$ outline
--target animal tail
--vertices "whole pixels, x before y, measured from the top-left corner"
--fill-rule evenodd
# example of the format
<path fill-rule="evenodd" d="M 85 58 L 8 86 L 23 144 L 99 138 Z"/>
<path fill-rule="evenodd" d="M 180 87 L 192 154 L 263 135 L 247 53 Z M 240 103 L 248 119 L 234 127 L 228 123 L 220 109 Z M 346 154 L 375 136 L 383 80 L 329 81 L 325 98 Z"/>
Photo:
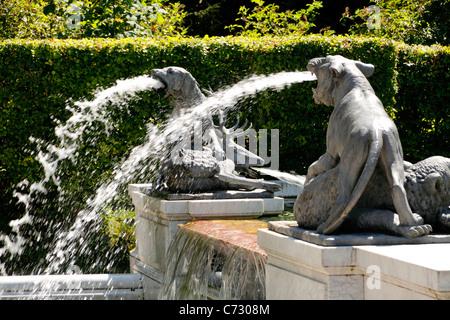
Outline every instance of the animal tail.
<path fill-rule="evenodd" d="M 354 207 L 364 191 L 375 169 L 382 150 L 383 145 L 383 141 L 382 137 L 379 137 L 379 132 L 373 132 L 370 137 L 370 144 L 367 159 L 365 165 L 361 174 L 351 194 L 347 203 L 343 207 L 341 212 L 338 216 L 323 232 L 324 234 L 328 234 L 333 232 L 340 226 L 342 222 Z"/>

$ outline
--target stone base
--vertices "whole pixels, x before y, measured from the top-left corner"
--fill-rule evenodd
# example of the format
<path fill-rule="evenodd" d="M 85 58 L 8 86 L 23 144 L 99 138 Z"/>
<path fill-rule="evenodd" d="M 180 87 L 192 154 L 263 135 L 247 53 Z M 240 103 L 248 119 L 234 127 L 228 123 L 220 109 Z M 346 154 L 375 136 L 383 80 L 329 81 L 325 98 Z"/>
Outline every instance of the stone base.
<path fill-rule="evenodd" d="M 147 193 L 152 186 L 148 184 L 133 184 L 129 186 L 129 193 L 137 210 L 159 213 L 171 220 L 176 216 L 177 219 L 189 221 L 190 220 L 215 219 L 232 218 L 230 219 L 243 218 L 256 218 L 263 215 L 276 215 L 282 213 L 284 209 L 284 200 L 280 197 L 274 197 L 273 193 L 259 189 L 251 191 L 235 190 L 218 191 L 210 193 L 205 193 L 196 195 L 184 194 L 165 194 L 164 198 L 157 197 Z"/>
<path fill-rule="evenodd" d="M 130 258 L 131 272 L 135 274 L 139 274 L 142 280 L 143 296 L 143 300 L 157 300 L 160 292 L 164 277 L 164 272 L 157 268 L 147 264 L 143 263 L 139 258 L 139 253 L 136 249 L 130 253 Z"/>
<path fill-rule="evenodd" d="M 252 195 L 247 198 L 243 197 L 244 191 L 239 191 L 239 198 L 229 198 L 194 200 L 167 200 L 148 195 L 145 191 L 150 189 L 150 185 L 134 184 L 129 186 L 129 193 L 133 201 L 135 208 L 136 232 L 136 250 L 130 258 L 131 271 L 142 274 L 146 299 L 156 299 L 165 269 L 166 256 L 179 225 L 194 220 L 229 219 L 243 219 L 256 218 L 263 215 L 278 214 L 284 211 L 284 202 L 282 198 L 274 197 L 255 198 L 253 194 L 262 192 L 257 190 L 246 193 Z"/>
<path fill-rule="evenodd" d="M 373 233 L 358 233 L 334 235 L 326 235 L 317 233 L 315 230 L 308 230 L 298 227 L 297 222 L 293 221 L 274 221 L 268 223 L 268 229 L 279 233 L 312 243 L 324 246 L 338 246 L 361 245 L 386 245 L 409 244 L 443 243 L 450 243 L 450 234 L 432 234 L 414 238 L 410 238 Z"/>
<path fill-rule="evenodd" d="M 450 254 L 450 243 L 417 244 L 401 245 L 327 246 L 321 246 L 265 229 L 259 229 L 258 234 L 258 245 L 268 254 L 268 263 L 266 267 L 266 299 L 318 299 L 322 300 L 339 299 L 450 299 Z"/>

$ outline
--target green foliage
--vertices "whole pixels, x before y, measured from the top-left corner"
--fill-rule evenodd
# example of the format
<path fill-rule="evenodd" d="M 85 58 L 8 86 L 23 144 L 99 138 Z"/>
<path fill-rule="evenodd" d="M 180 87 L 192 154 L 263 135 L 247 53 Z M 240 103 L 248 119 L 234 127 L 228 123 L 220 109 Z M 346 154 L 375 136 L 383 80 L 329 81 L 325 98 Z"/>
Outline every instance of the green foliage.
<path fill-rule="evenodd" d="M 129 251 L 133 250 L 135 247 L 134 222 L 135 218 L 133 210 L 128 210 L 121 208 L 119 209 L 111 209 L 103 214 L 103 219 L 105 222 L 106 230 L 110 237 L 112 244 L 118 246 L 123 246 Z"/>
<path fill-rule="evenodd" d="M 450 1 L 428 0 L 373 0 L 374 5 L 360 9 L 353 14 L 347 9 L 342 16 L 344 20 L 349 19 L 355 22 L 348 31 L 353 34 L 382 37 L 388 38 L 412 44 L 428 44 L 439 43 L 449 45 L 448 32 L 448 17 L 450 13 Z"/>
<path fill-rule="evenodd" d="M 413 162 L 435 155 L 449 156 L 450 110 L 448 103 L 450 99 L 450 92 L 447 85 L 450 79 L 449 69 L 450 59 L 450 48 L 439 46 L 412 46 L 400 45 L 398 56 L 398 69 L 399 75 L 398 80 L 400 89 L 396 97 L 397 103 L 395 107 L 396 122 L 401 135 L 405 158 Z"/>
<path fill-rule="evenodd" d="M 49 34 L 50 24 L 52 23 L 51 19 L 44 14 L 43 9 L 46 2 L 43 0 L 35 0 L 31 1 L 25 0 L 5 0 L 0 2 L 0 39 L 15 38 L 43 38 L 45 34 Z"/>
<path fill-rule="evenodd" d="M 104 230 L 105 235 L 109 241 L 108 245 L 116 249 L 115 251 L 115 259 L 119 260 L 117 262 L 116 272 L 120 272 L 124 273 L 129 272 L 129 253 L 136 247 L 135 230 L 135 215 L 134 210 L 129 210 L 122 208 L 113 208 L 105 211 L 102 215 Z"/>
<path fill-rule="evenodd" d="M 279 6 L 273 3 L 265 5 L 264 0 L 250 0 L 257 5 L 251 10 L 245 6 L 241 6 L 238 13 L 241 16 L 235 21 L 242 21 L 244 25 L 238 24 L 232 25 L 225 27 L 231 31 L 240 30 L 237 34 L 245 36 L 278 35 L 302 35 L 307 33 L 314 26 L 313 21 L 317 14 L 317 10 L 322 7 L 322 1 L 314 1 L 310 4 L 307 4 L 307 8 L 298 11 L 292 10 L 284 12 L 279 12 Z"/>
<path fill-rule="evenodd" d="M 375 65 L 375 73 L 369 80 L 399 128 L 406 160 L 414 162 L 430 155 L 450 156 L 448 149 L 449 134 L 448 109 L 445 103 L 450 99 L 447 86 L 450 55 L 448 47 L 409 46 L 389 40 L 373 38 L 311 35 L 306 37 L 237 37 L 196 39 L 186 38 L 161 38 L 157 41 L 149 38 L 59 40 L 9 40 L 0 42 L 0 181 L 0 229 L 9 233 L 8 221 L 22 217 L 24 209 L 12 195 L 18 184 L 25 179 L 31 182 L 40 181 L 44 174 L 36 158 L 37 140 L 30 141 L 29 136 L 58 145 L 54 130 L 58 122 L 64 123 L 71 115 L 66 107 L 76 101 L 92 98 L 95 89 L 111 87 L 117 80 L 149 73 L 150 69 L 175 65 L 187 68 L 204 88 L 210 88 L 214 91 L 254 74 L 268 74 L 283 71 L 305 70 L 308 59 L 329 54 L 339 54 Z M 55 186 L 49 185 L 45 203 L 36 202 L 33 208 L 34 228 L 51 229 L 44 221 L 53 221 L 70 225 L 80 207 L 96 191 L 96 185 L 110 175 L 114 165 L 128 155 L 133 147 L 143 142 L 147 123 L 160 123 L 171 110 L 169 100 L 151 90 L 139 94 L 127 107 L 127 112 L 111 106 L 111 114 L 114 124 L 109 136 L 99 134 L 101 124 L 94 124 L 86 133 L 77 160 L 64 162 L 66 175 L 61 179 L 65 189 L 75 191 L 67 201 L 64 208 L 57 208 L 51 201 L 58 197 Z M 280 169 L 305 174 L 306 168 L 324 152 L 327 123 L 331 108 L 314 104 L 311 89 L 316 86 L 314 82 L 291 85 L 282 91 L 268 90 L 240 101 L 237 113 L 252 122 L 255 129 L 280 129 Z M 31 229 L 27 234 L 31 244 L 24 255 L 10 262 L 10 270 L 23 270 L 38 263 L 53 240 L 50 232 L 45 232 L 38 237 Z M 93 252 L 105 253 L 97 246 L 114 247 L 122 241 L 115 234 L 112 239 L 94 240 Z M 119 190 L 126 200 L 118 208 L 133 208 L 124 190 Z M 114 230 L 116 221 L 123 219 L 114 217 L 108 224 Z M 134 182 L 145 183 L 145 176 Z"/>
<path fill-rule="evenodd" d="M 183 20 L 186 14 L 183 10 L 183 6 L 179 2 L 173 3 L 163 0 L 146 1 L 134 0 L 85 0 L 81 1 L 67 0 L 35 0 L 30 2 L 19 0 L 5 0 L 0 3 L 0 30 L 0 38 L 6 39 L 11 38 L 30 38 L 34 39 L 55 38 L 88 38 L 92 37 L 111 38 L 180 35 L 185 34 L 187 30 L 182 27 Z"/>

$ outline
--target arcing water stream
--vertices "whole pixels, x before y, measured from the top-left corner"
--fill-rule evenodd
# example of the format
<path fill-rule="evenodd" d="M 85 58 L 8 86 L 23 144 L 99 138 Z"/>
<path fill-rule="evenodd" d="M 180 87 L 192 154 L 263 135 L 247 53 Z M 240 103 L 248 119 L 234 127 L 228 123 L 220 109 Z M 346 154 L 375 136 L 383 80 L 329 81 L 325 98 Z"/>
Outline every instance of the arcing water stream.
<path fill-rule="evenodd" d="M 142 181 L 144 172 L 157 172 L 158 158 L 165 150 L 167 137 L 170 133 L 189 130 L 193 120 L 222 111 L 232 109 L 239 99 L 269 89 L 280 90 L 293 83 L 317 80 L 308 72 L 281 72 L 267 76 L 254 76 L 244 80 L 228 88 L 222 89 L 211 95 L 202 103 L 194 107 L 181 117 L 164 122 L 160 127 L 148 123 L 144 143 L 132 149 L 127 158 L 115 165 L 109 179 L 99 184 L 95 193 L 86 202 L 83 209 L 78 212 L 74 223 L 68 228 L 52 221 L 51 228 L 57 228 L 56 239 L 46 249 L 47 254 L 45 264 L 35 273 L 44 274 L 60 274 L 66 272 L 67 268 L 75 267 L 77 256 L 91 254 L 89 247 L 89 234 L 100 229 L 100 214 L 125 188 L 129 183 Z M 0 273 L 5 270 L 2 266 L 6 254 L 12 259 L 21 253 L 27 240 L 21 235 L 21 228 L 32 227 L 34 221 L 33 208 L 30 204 L 32 198 L 46 199 L 47 184 L 52 183 L 57 187 L 58 195 L 53 201 L 62 202 L 72 195 L 70 190 L 65 190 L 61 182 L 64 176 L 63 161 L 70 161 L 75 163 L 84 137 L 83 133 L 95 122 L 102 122 L 106 136 L 113 125 L 107 108 L 122 108 L 126 113 L 127 103 L 137 92 L 161 88 L 164 84 L 146 75 L 125 80 L 118 81 L 116 85 L 108 89 L 99 91 L 92 101 L 75 102 L 74 107 L 67 107 L 73 114 L 64 124 L 59 123 L 55 130 L 59 145 L 51 144 L 36 138 L 30 137 L 38 146 L 37 157 L 45 174 L 43 179 L 35 182 L 23 181 L 18 185 L 15 194 L 19 202 L 24 204 L 26 212 L 23 218 L 9 222 L 12 229 L 11 234 L 0 234 L 0 242 L 3 246 L 0 250 Z M 114 255 L 97 258 L 105 260 L 113 259 Z M 109 272 L 107 263 L 103 272 Z M 89 142 L 95 145 L 95 140 Z"/>

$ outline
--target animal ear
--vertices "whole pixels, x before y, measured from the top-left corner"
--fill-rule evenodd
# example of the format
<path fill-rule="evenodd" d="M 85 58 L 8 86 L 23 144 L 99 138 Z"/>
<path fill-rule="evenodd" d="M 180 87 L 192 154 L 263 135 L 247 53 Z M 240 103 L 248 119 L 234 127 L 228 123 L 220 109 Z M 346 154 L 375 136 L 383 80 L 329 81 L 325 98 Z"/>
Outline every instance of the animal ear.
<path fill-rule="evenodd" d="M 180 89 L 184 96 L 185 95 L 186 95 L 194 89 L 193 87 L 196 82 L 195 78 L 188 72 L 182 74 L 182 80 Z"/>
<path fill-rule="evenodd" d="M 326 58 L 322 57 L 318 58 L 314 58 L 310 60 L 309 61 L 307 65 L 307 70 L 311 72 L 311 73 L 315 73 L 315 71 L 316 67 L 324 63 Z"/>
<path fill-rule="evenodd" d="M 370 77 L 373 74 L 374 70 L 374 65 L 365 63 L 359 61 L 355 61 L 355 64 L 359 70 L 363 73 L 366 78 Z"/>
<path fill-rule="evenodd" d="M 336 78 L 340 76 L 343 70 L 343 65 L 342 63 L 338 63 L 334 62 L 335 63 L 331 63 L 330 67 L 329 65 L 329 70 L 333 76 L 335 78 Z"/>

